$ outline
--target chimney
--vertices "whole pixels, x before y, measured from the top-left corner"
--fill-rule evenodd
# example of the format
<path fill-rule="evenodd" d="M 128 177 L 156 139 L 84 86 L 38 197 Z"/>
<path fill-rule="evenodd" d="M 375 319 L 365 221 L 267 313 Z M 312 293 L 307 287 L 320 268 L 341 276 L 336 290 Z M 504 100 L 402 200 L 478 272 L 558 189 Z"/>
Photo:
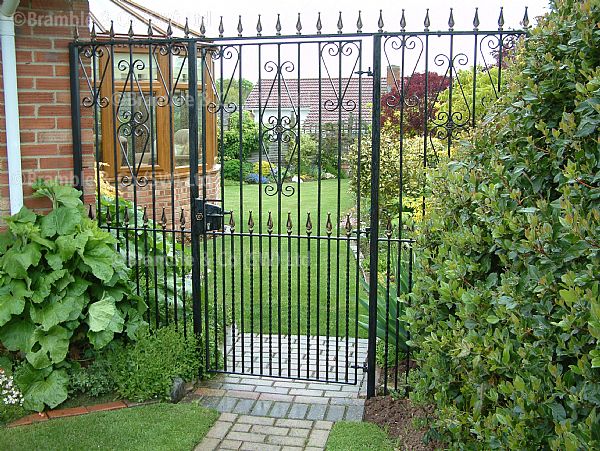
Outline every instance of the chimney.
<path fill-rule="evenodd" d="M 400 78 L 401 76 L 400 67 L 395 65 L 389 65 L 387 68 L 387 75 L 386 79 L 387 91 L 390 92 L 394 87 L 395 83 L 398 90 L 401 82 Z"/>

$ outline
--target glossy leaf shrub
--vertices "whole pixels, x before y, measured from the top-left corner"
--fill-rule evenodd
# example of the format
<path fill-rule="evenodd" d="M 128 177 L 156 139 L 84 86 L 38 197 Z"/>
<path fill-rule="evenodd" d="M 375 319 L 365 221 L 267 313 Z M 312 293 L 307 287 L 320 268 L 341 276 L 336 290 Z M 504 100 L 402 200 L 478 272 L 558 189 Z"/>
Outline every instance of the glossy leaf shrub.
<path fill-rule="evenodd" d="M 508 92 L 496 108 L 494 117 L 478 130 L 472 148 L 462 149 L 463 159 L 433 175 L 437 208 L 428 218 L 419 238 L 413 302 L 407 314 L 422 373 L 417 393 L 437 405 L 438 425 L 457 447 L 472 449 L 598 449 L 600 445 L 600 255 L 600 139 L 600 2 L 563 0 L 557 2 L 524 44 L 510 73 Z"/>
<path fill-rule="evenodd" d="M 0 344 L 16 356 L 24 356 L 25 362 L 15 374 L 17 385 L 23 391 L 25 409 L 40 411 L 47 407 L 55 407 L 67 399 L 67 354 L 91 346 L 99 350 L 118 337 L 127 336 L 134 340 L 146 324 L 142 317 L 147 306 L 133 294 L 128 269 L 115 247 L 116 240 L 87 217 L 77 190 L 53 183 L 38 182 L 34 187 L 37 196 L 45 196 L 52 200 L 53 210 L 46 215 L 39 215 L 24 207 L 19 213 L 6 219 L 8 230 L 0 236 Z"/>

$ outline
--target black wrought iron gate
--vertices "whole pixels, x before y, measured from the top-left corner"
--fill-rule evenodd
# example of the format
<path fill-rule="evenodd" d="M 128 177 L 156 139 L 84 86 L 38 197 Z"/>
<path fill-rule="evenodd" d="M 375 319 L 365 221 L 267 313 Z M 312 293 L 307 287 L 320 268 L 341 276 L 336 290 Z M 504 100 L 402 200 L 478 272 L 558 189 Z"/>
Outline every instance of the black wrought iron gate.
<path fill-rule="evenodd" d="M 376 393 L 375 366 L 381 366 L 383 390 L 407 388 L 410 365 L 409 328 L 402 316 L 412 284 L 414 225 L 425 213 L 429 193 L 423 177 L 426 168 L 451 155 L 457 139 L 474 126 L 502 88 L 502 70 L 521 31 L 505 31 L 502 12 L 495 31 L 481 32 L 476 12 L 472 31 L 457 32 L 451 11 L 447 31 L 431 32 L 428 13 L 421 32 L 407 32 L 403 14 L 398 32 L 385 32 L 381 14 L 376 33 L 363 33 L 360 14 L 356 32 L 345 34 L 340 14 L 335 34 L 323 34 L 320 15 L 316 34 L 305 35 L 299 16 L 294 35 L 283 36 L 278 18 L 274 35 L 263 36 L 260 17 L 253 37 L 244 36 L 240 18 L 236 37 L 225 37 L 221 22 L 218 38 L 207 39 L 203 24 L 197 34 L 182 26 L 183 37 L 175 37 L 170 26 L 165 37 L 154 37 L 151 23 L 147 36 L 117 35 L 113 31 L 71 44 L 71 66 L 75 170 L 77 186 L 96 199 L 90 203 L 90 216 L 114 235 L 135 279 L 138 293 L 148 301 L 148 321 L 154 328 L 173 323 L 187 332 L 191 316 L 194 332 L 202 337 L 202 352 L 209 371 L 355 384 L 368 372 L 368 396 Z M 89 143 L 94 150 L 96 166 L 84 165 Z M 91 126 L 91 140 L 84 136 Z"/>

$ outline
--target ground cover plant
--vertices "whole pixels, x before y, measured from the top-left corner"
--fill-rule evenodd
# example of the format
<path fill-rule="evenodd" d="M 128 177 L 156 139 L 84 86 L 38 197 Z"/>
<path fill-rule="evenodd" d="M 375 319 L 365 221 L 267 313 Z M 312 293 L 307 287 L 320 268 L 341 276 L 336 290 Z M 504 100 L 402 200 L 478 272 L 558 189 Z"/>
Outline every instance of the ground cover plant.
<path fill-rule="evenodd" d="M 367 450 L 386 451 L 392 451 L 396 449 L 394 441 L 388 437 L 385 430 L 374 424 L 359 422 L 338 422 L 333 425 L 327 442 L 326 449 L 330 451 Z"/>
<path fill-rule="evenodd" d="M 489 120 L 476 132 L 473 144 L 459 150 L 460 163 L 452 163 L 432 175 L 431 183 L 436 186 L 435 210 L 430 211 L 418 240 L 413 303 L 405 319 L 410 323 L 420 371 L 417 395 L 436 405 L 438 429 L 446 431 L 453 447 L 488 449 L 594 449 L 600 447 L 600 303 L 598 274 L 600 270 L 600 147 L 598 136 L 600 93 L 600 2 L 559 0 L 517 53 L 514 67 L 507 69 L 508 89 Z"/>

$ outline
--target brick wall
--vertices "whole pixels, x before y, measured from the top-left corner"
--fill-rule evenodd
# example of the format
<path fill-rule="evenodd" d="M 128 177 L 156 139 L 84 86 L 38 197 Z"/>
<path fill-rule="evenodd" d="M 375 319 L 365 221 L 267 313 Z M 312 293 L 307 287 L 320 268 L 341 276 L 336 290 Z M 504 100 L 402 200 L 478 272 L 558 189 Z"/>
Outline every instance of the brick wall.
<path fill-rule="evenodd" d="M 89 36 L 87 21 L 89 4 L 87 0 L 21 0 L 15 19 L 15 34 L 17 53 L 17 67 L 22 159 L 25 205 L 39 211 L 49 207 L 49 203 L 42 199 L 33 199 L 31 187 L 37 178 L 53 179 L 57 177 L 64 183 L 73 183 L 73 168 L 68 45 L 73 38 L 76 26 L 83 40 Z M 0 216 L 9 215 L 8 172 L 6 153 L 6 139 L 4 113 L 4 96 L 0 90 Z M 84 167 L 88 176 L 93 174 L 92 120 L 91 111 L 82 111 L 82 120 L 84 151 Z"/>

